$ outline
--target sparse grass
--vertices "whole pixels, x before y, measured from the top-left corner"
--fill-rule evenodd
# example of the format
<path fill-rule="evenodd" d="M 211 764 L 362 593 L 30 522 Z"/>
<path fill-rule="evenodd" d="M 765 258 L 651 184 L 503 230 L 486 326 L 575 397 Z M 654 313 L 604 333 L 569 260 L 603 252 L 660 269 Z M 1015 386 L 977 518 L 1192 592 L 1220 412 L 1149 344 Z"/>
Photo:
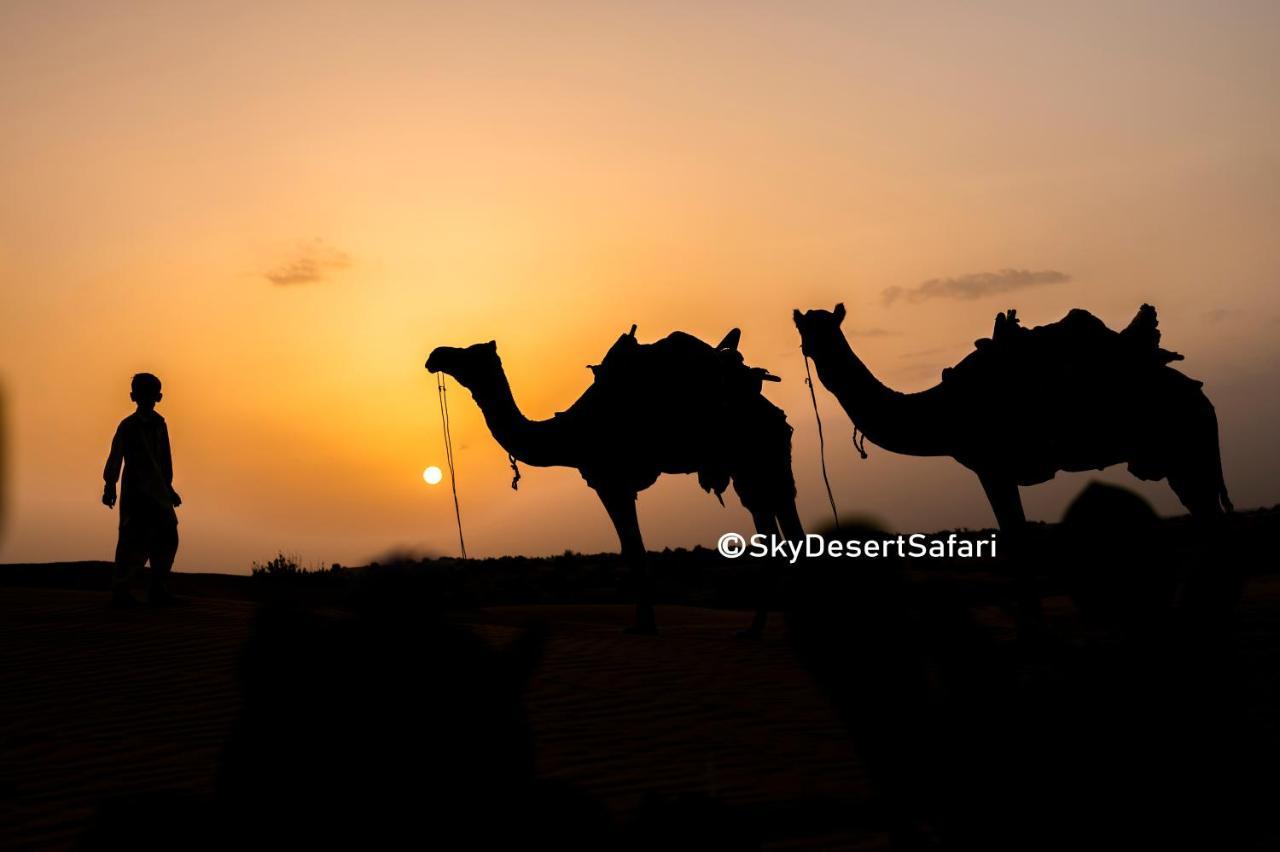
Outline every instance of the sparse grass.
<path fill-rule="evenodd" d="M 256 576 L 276 577 L 319 574 L 339 572 L 343 570 L 342 566 L 335 563 L 327 569 L 319 563 L 304 566 L 296 554 L 280 551 L 275 557 L 263 563 L 253 562 L 251 568 L 251 575 Z"/>

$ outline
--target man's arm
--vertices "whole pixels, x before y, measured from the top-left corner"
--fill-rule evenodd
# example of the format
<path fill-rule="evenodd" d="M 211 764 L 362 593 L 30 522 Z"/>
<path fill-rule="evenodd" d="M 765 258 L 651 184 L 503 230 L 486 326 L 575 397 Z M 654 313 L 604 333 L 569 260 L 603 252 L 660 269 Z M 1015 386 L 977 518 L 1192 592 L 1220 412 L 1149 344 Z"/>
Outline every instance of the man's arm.
<path fill-rule="evenodd" d="M 112 441 L 110 452 L 105 466 L 103 476 L 105 485 L 102 500 L 103 504 L 112 509 L 117 501 L 116 490 L 116 484 L 119 479 L 123 462 L 123 423 L 117 429 Z"/>
<path fill-rule="evenodd" d="M 181 505 L 181 499 L 177 492 L 172 488 L 173 473 L 172 454 L 167 425 L 162 422 L 160 433 L 161 442 L 160 453 L 160 461 L 164 478 L 170 492 L 173 505 L 176 507 Z"/>

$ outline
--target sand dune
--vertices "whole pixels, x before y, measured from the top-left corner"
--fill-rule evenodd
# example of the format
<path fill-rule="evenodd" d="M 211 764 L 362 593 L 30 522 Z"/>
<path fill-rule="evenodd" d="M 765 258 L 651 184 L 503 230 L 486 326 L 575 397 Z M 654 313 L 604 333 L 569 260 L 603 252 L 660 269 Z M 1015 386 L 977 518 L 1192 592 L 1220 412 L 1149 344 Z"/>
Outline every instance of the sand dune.
<path fill-rule="evenodd" d="M 625 637 L 618 632 L 632 612 L 625 606 L 493 607 L 468 616 L 477 633 L 502 644 L 531 616 L 547 619 L 551 632 L 545 656 L 526 694 L 541 776 L 562 780 L 605 804 L 622 821 L 639 807 L 645 795 L 709 794 L 755 819 L 780 848 L 864 848 L 880 846 L 880 836 L 848 821 L 868 792 L 852 745 L 810 680 L 791 658 L 781 627 L 761 644 L 729 639 L 748 617 L 745 613 L 665 606 L 659 614 L 665 633 L 656 639 Z M 0 848 L 69 849 L 104 798 L 159 790 L 211 794 L 219 755 L 240 700 L 236 676 L 237 653 L 249 632 L 253 603 L 195 596 L 176 609 L 116 612 L 106 609 L 102 593 L 9 587 L 0 591 L 0 679 L 5 693 L 0 718 L 7 743 L 1 782 L 12 801 L 0 835 Z"/>

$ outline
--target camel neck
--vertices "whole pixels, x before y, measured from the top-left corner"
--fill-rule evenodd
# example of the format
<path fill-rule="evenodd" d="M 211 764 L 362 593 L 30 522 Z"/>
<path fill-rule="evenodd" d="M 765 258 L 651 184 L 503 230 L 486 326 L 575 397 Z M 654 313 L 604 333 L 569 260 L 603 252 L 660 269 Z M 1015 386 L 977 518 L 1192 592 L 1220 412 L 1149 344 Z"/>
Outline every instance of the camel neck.
<path fill-rule="evenodd" d="M 519 409 L 505 374 L 500 372 L 492 380 L 470 389 L 473 397 L 479 407 L 494 438 L 505 450 L 519 461 L 532 466 L 575 466 L 572 450 L 573 442 L 566 439 L 564 425 L 555 418 L 537 421 L 528 419 Z"/>
<path fill-rule="evenodd" d="M 854 352 L 843 335 L 839 335 L 828 344 L 811 350 L 820 381 L 837 399 L 855 425 L 874 444 L 894 453 L 925 456 L 949 454 L 945 444 L 945 419 L 938 387 L 918 393 L 907 394 L 894 390 L 880 381 Z"/>

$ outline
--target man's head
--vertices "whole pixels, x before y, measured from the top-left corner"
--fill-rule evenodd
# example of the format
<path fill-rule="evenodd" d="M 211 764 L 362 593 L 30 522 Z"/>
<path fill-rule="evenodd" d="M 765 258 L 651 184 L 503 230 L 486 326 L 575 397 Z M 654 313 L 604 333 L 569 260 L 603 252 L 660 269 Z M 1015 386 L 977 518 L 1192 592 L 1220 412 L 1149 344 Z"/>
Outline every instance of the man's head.
<path fill-rule="evenodd" d="M 130 398 L 141 408 L 151 408 L 162 399 L 161 382 L 157 376 L 149 373 L 138 373 L 133 376 L 131 383 L 131 389 Z"/>

